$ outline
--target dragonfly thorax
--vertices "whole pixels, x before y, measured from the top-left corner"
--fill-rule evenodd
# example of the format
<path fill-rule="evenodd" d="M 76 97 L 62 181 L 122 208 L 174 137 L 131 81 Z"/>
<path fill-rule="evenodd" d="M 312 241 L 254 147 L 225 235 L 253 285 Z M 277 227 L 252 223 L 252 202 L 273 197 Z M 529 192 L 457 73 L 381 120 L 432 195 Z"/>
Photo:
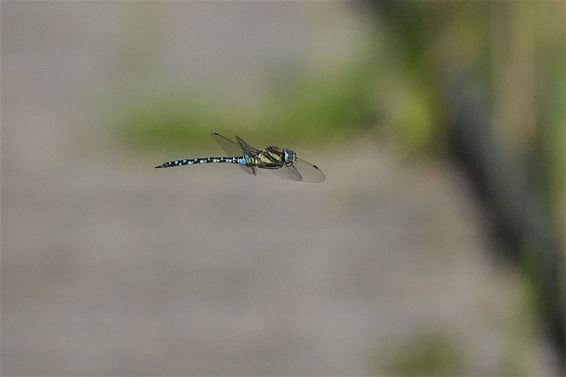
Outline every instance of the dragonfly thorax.
<path fill-rule="evenodd" d="M 288 149 L 284 148 L 282 149 L 274 146 L 268 145 L 264 149 L 260 150 L 254 157 L 255 162 L 257 166 L 261 168 L 272 169 L 276 169 L 280 168 L 284 166 L 292 165 L 296 160 L 296 154 L 292 151 Z"/>

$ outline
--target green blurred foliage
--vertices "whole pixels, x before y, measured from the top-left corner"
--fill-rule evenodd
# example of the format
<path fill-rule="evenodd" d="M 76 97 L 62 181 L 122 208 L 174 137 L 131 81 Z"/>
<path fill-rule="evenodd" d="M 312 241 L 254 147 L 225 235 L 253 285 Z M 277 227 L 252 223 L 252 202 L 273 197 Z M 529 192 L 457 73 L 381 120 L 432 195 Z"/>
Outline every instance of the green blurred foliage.
<path fill-rule="evenodd" d="M 138 99 L 130 103 L 121 105 L 118 116 L 119 122 L 119 135 L 127 144 L 147 148 L 180 148 L 202 142 L 204 137 L 209 135 L 211 131 L 228 129 L 236 121 L 227 115 L 213 109 L 208 103 L 196 100 L 191 96 L 183 94 L 161 97 Z"/>
<path fill-rule="evenodd" d="M 184 148 L 209 143 L 209 133 L 213 131 L 260 140 L 326 144 L 358 135 L 366 135 L 368 130 L 378 130 L 379 134 L 402 146 L 408 155 L 424 157 L 447 150 L 447 114 L 453 111 L 446 97 L 451 77 L 471 77 L 483 91 L 493 110 L 493 133 L 501 136 L 504 146 L 520 156 L 535 156 L 542 166 L 550 208 L 559 224 L 563 222 L 565 199 L 564 191 L 566 152 L 566 73 L 564 69 L 566 52 L 564 3 L 542 2 L 396 2 L 379 4 L 373 36 L 362 55 L 337 71 L 306 75 L 295 72 L 275 90 L 269 91 L 258 109 L 245 111 L 222 99 L 211 98 L 186 90 L 139 97 L 140 90 L 126 87 L 124 100 L 117 104 L 113 123 L 121 139 L 130 145 L 156 149 Z M 137 76 L 145 77 L 150 66 L 126 55 L 132 69 L 142 67 Z M 159 32 L 155 31 L 141 38 L 157 45 Z M 125 44 L 126 51 L 143 49 L 139 43 Z"/>
<path fill-rule="evenodd" d="M 263 125 L 269 125 L 269 133 L 296 140 L 299 138 L 310 141 L 342 134 L 351 129 L 367 128 L 375 123 L 374 76 L 374 69 L 369 61 L 363 61 L 336 74 L 302 82 L 298 82 L 273 98 L 260 118 L 258 126 Z"/>
<path fill-rule="evenodd" d="M 540 314 L 536 309 L 541 307 L 540 299 L 537 291 L 536 284 L 524 275 L 515 275 L 511 285 L 511 297 L 508 310 L 508 315 L 507 320 L 504 324 L 504 342 L 503 353 L 500 368 L 500 374 L 503 376 L 519 376 L 528 375 L 528 356 L 535 346 L 533 339 L 536 339 L 537 326 L 536 319 Z"/>
<path fill-rule="evenodd" d="M 453 339 L 441 333 L 435 332 L 431 332 L 412 338 L 407 345 L 405 344 L 394 351 L 394 355 L 386 369 L 388 375 L 395 376 L 453 376 L 462 375 L 464 367 L 464 355 Z"/>
<path fill-rule="evenodd" d="M 342 136 L 352 130 L 368 128 L 375 123 L 375 69 L 371 59 L 365 58 L 342 71 L 303 80 L 291 81 L 265 101 L 262 111 L 253 114 L 232 110 L 227 105 L 198 97 L 191 93 L 184 93 L 145 98 L 134 98 L 118 106 L 117 124 L 120 137 L 129 144 L 152 148 L 181 148 L 206 142 L 211 130 L 232 136 L 243 129 L 252 130 L 259 137 L 268 136 L 271 141 L 282 137 L 287 141 L 315 143 L 321 140 Z"/>
<path fill-rule="evenodd" d="M 141 98 L 127 96 L 117 107 L 116 128 L 124 141 L 147 148 L 170 148 L 201 144 L 211 131 L 223 132 L 230 136 L 245 128 L 262 138 L 269 133 L 270 139 L 282 137 L 291 141 L 318 142 L 360 133 L 369 128 L 379 129 L 383 134 L 401 144 L 409 154 L 423 155 L 445 150 L 445 114 L 450 111 L 442 97 L 447 85 L 442 76 L 470 74 L 482 85 L 487 85 L 495 109 L 509 106 L 500 89 L 507 85 L 513 93 L 513 77 L 505 74 L 511 69 L 507 56 L 513 58 L 514 35 L 524 39 L 526 33 L 533 34 L 534 49 L 518 56 L 522 59 L 535 60 L 537 113 L 546 128 L 544 160 L 551 164 L 562 165 L 564 158 L 565 107 L 564 102 L 564 33 L 560 31 L 564 24 L 560 17 L 560 4 L 465 2 L 402 2 L 392 7 L 383 7 L 380 17 L 386 21 L 385 26 L 376 21 L 374 39 L 367 45 L 367 52 L 339 71 L 318 75 L 297 75 L 298 79 L 286 82 L 284 87 L 269 94 L 259 110 L 254 114 L 231 110 L 229 105 L 214 99 L 203 99 L 200 94 L 184 90 Z M 562 177 L 554 166 L 548 169 L 554 188 Z M 496 125 L 497 128 L 516 128 L 522 125 Z"/>

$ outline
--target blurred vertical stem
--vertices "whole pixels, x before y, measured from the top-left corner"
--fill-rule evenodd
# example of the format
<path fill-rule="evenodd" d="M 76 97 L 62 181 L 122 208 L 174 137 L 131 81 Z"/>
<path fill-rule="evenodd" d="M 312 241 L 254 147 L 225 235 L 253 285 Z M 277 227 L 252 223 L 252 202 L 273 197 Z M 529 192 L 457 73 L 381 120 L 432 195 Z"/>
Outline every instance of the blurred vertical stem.
<path fill-rule="evenodd" d="M 564 197 L 563 172 L 548 168 L 563 160 L 563 156 L 551 158 L 547 144 L 537 148 L 536 135 L 547 129 L 551 132 L 560 126 L 548 128 L 555 113 L 559 113 L 557 123 L 564 125 L 564 89 L 547 97 L 548 88 L 556 88 L 551 82 L 564 76 L 564 2 L 404 2 L 384 1 L 373 3 L 387 22 L 392 45 L 399 45 L 399 70 L 418 81 L 435 82 L 431 87 L 443 98 L 449 146 L 453 157 L 467 174 L 481 201 L 493 216 L 492 224 L 501 246 L 500 251 L 519 266 L 533 284 L 546 334 L 555 347 L 562 371 L 566 371 L 566 355 L 564 267 L 563 240 L 557 237 L 560 231 L 550 214 L 545 198 L 551 191 L 540 173 L 549 170 L 553 182 L 562 181 L 556 187 Z M 459 37 L 467 34 L 462 24 L 471 23 L 478 43 L 469 55 L 464 54 Z M 546 21 L 559 26 L 557 38 L 540 38 L 551 45 L 541 46 L 541 41 L 529 34 L 540 28 L 547 29 Z M 531 13 L 543 7 L 561 15 L 561 21 L 551 18 L 535 19 Z M 556 62 L 548 71 L 535 65 L 535 53 Z M 534 158 L 541 153 L 553 161 L 542 166 Z M 556 110 L 536 100 L 541 96 L 556 106 Z M 443 29 L 450 31 L 443 42 Z M 559 149 L 564 150 L 564 143 L 558 140 Z M 561 55 L 553 55 L 554 50 L 562 51 Z M 439 40 L 445 49 L 438 49 Z M 535 78 L 535 71 L 543 76 Z M 563 136 L 552 135 L 563 141 Z M 545 83 L 537 87 L 536 82 Z"/>

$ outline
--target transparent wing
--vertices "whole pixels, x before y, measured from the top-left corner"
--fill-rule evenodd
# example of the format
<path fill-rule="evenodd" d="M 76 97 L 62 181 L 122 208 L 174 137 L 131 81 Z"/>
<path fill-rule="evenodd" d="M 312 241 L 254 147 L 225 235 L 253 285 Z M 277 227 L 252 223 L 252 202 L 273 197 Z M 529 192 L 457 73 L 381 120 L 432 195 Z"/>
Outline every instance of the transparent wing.
<path fill-rule="evenodd" d="M 260 150 L 247 144 L 244 140 L 237 136 L 235 137 L 242 150 L 244 150 L 246 153 L 251 152 L 260 152 Z"/>
<path fill-rule="evenodd" d="M 243 151 L 241 147 L 233 141 L 232 141 L 225 137 L 217 133 L 211 133 L 211 135 L 215 141 L 219 144 L 224 151 L 228 153 L 230 157 L 235 157 L 243 155 Z"/>
<path fill-rule="evenodd" d="M 302 178 L 301 180 L 307 182 L 316 183 L 325 181 L 325 176 L 323 172 L 315 165 L 299 158 L 295 158 L 297 159 L 293 163 L 293 165 L 300 174 Z"/>
<path fill-rule="evenodd" d="M 246 151 L 239 145 L 225 137 L 217 133 L 210 133 L 213 138 L 230 157 L 238 157 L 243 155 L 249 151 Z M 250 174 L 255 175 L 256 173 L 256 168 L 243 165 L 239 165 L 243 170 Z"/>
<path fill-rule="evenodd" d="M 300 181 L 302 180 L 302 177 L 298 170 L 293 166 L 287 166 L 285 165 L 280 168 L 271 170 L 273 173 L 282 178 L 287 180 Z"/>

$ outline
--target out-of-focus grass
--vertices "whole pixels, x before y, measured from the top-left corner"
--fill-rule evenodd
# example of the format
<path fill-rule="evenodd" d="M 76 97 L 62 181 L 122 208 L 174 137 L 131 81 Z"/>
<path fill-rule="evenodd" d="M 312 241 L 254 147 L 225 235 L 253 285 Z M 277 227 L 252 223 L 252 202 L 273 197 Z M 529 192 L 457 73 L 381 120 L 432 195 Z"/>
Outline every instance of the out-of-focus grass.
<path fill-rule="evenodd" d="M 203 99 L 187 93 L 140 99 L 134 98 L 127 100 L 118 107 L 117 130 L 121 139 L 131 145 L 147 148 L 179 148 L 202 143 L 212 130 L 231 136 L 246 128 L 243 136 L 251 130 L 260 137 L 269 136 L 270 141 L 282 137 L 287 141 L 298 141 L 311 143 L 359 130 L 371 125 L 375 112 L 374 80 L 375 76 L 375 68 L 370 59 L 363 60 L 346 68 L 340 72 L 308 78 L 291 82 L 265 100 L 263 108 L 257 113 L 247 113 L 240 111 L 233 111 L 225 104 Z"/>
<path fill-rule="evenodd" d="M 537 301 L 537 290 L 534 283 L 527 277 L 518 274 L 514 276 L 512 284 L 512 296 L 508 312 L 509 316 L 504 328 L 504 340 L 503 355 L 500 368 L 501 375 L 511 376 L 528 375 L 528 356 L 534 347 L 533 340 L 536 334 L 536 317 L 541 314 L 537 312 L 537 308 L 540 308 L 540 302 Z"/>
<path fill-rule="evenodd" d="M 204 137 L 208 137 L 211 131 L 228 129 L 233 121 L 228 115 L 219 111 L 214 111 L 212 105 L 186 94 L 179 94 L 162 97 L 152 97 L 141 99 L 133 99 L 121 106 L 118 115 L 117 130 L 120 137 L 125 143 L 135 147 L 154 148 L 180 148 L 184 146 L 197 144 L 202 141 Z"/>
<path fill-rule="evenodd" d="M 349 131 L 353 131 L 366 128 L 374 123 L 376 108 L 374 91 L 375 70 L 371 64 L 364 62 L 350 67 L 344 71 L 317 79 L 298 82 L 274 98 L 259 121 L 268 126 L 271 133 L 279 134 L 292 140 L 299 138 L 309 141 L 339 135 Z"/>
<path fill-rule="evenodd" d="M 430 332 L 414 338 L 408 343 L 396 350 L 390 363 L 387 367 L 388 374 L 393 376 L 452 376 L 461 375 L 463 371 L 464 361 L 464 356 L 461 350 L 452 339 L 443 334 L 435 332 Z"/>

